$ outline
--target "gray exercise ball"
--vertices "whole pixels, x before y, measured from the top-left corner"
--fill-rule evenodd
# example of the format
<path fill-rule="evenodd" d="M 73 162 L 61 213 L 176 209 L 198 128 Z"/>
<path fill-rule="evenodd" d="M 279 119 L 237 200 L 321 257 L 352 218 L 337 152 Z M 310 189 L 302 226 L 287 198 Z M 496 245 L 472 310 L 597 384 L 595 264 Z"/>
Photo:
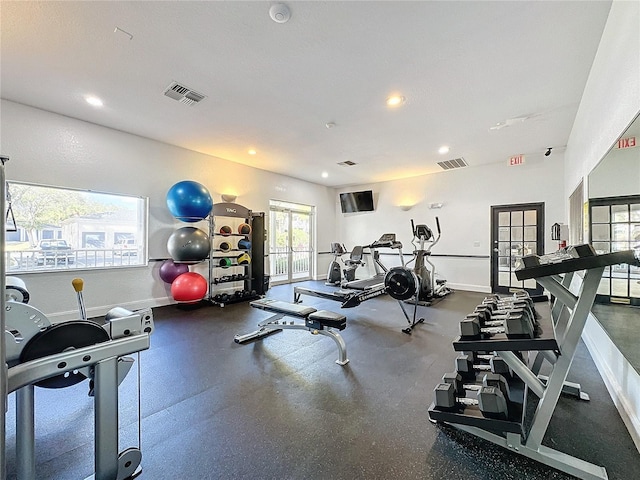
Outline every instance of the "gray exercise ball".
<path fill-rule="evenodd" d="M 167 244 L 167 248 L 171 257 L 175 262 L 194 263 L 200 262 L 208 258 L 211 247 L 209 237 L 203 230 L 193 227 L 182 227 L 173 232 L 169 238 Z"/>

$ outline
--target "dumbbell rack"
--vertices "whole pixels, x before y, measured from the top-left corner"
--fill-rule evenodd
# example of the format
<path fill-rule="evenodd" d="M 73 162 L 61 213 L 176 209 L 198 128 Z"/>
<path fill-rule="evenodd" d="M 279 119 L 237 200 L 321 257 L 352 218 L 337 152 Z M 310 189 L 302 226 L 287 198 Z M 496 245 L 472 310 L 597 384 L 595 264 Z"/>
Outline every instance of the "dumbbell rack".
<path fill-rule="evenodd" d="M 518 280 L 534 279 L 557 298 L 551 310 L 551 318 L 541 320 L 543 332 L 539 338 L 527 339 L 511 339 L 497 335 L 489 339 L 469 341 L 458 339 L 453 343 L 455 351 L 491 351 L 503 358 L 513 372 L 525 385 L 521 408 L 509 409 L 509 420 L 498 420 L 484 417 L 477 407 L 468 407 L 460 412 L 447 412 L 436 409 L 433 403 L 428 410 L 432 421 L 443 422 L 561 471 L 583 479 L 608 479 L 605 468 L 541 445 L 561 393 L 573 394 L 583 400 L 589 399 L 578 384 L 568 383 L 566 379 L 603 273 L 606 267 L 622 263 L 640 265 L 640 249 L 597 255 L 588 244 L 576 247 L 569 247 L 560 255 L 553 254 L 541 257 L 533 256 L 523 257 L 523 266 L 516 270 Z M 574 273 L 584 271 L 577 294 L 571 292 Z M 551 364 L 552 369 L 549 377 L 538 375 L 545 360 Z M 515 352 L 537 352 L 532 363 L 525 355 L 524 362 Z M 518 395 L 512 396 L 518 406 Z"/>

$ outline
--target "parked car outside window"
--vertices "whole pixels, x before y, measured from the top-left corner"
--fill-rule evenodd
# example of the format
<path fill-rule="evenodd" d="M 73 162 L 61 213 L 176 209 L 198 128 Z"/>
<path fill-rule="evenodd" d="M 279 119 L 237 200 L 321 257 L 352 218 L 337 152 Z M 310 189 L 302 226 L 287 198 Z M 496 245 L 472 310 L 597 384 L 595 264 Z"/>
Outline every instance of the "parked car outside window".
<path fill-rule="evenodd" d="M 54 264 L 65 263 L 70 264 L 74 262 L 74 254 L 71 246 L 64 240 L 52 240 L 41 240 L 36 248 L 35 257 L 37 265 Z"/>

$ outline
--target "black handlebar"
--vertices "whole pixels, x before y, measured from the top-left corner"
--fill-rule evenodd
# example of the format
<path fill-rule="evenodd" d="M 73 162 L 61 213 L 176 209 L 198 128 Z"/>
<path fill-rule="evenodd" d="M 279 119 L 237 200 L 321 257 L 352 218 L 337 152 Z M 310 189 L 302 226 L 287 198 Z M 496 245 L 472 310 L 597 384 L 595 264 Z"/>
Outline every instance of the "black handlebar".
<path fill-rule="evenodd" d="M 435 217 L 437 228 L 438 233 L 440 236 L 441 232 L 440 225 L 438 217 Z"/>
<path fill-rule="evenodd" d="M 416 233 L 415 227 L 414 223 L 414 220 L 412 219 L 411 218 L 412 232 L 415 237 Z"/>

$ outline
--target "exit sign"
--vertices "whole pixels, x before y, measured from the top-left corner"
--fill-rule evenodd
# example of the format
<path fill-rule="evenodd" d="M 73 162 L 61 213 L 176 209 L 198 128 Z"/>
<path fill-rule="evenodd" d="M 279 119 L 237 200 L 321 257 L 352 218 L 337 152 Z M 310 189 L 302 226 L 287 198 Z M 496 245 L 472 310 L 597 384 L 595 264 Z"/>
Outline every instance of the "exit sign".
<path fill-rule="evenodd" d="M 522 154 L 510 157 L 509 162 L 509 166 L 521 165 L 525 163 L 525 156 Z"/>
<path fill-rule="evenodd" d="M 636 139 L 636 137 L 629 137 L 625 138 L 622 138 L 618 140 L 617 144 L 617 148 L 620 149 L 632 148 L 637 146 Z"/>

